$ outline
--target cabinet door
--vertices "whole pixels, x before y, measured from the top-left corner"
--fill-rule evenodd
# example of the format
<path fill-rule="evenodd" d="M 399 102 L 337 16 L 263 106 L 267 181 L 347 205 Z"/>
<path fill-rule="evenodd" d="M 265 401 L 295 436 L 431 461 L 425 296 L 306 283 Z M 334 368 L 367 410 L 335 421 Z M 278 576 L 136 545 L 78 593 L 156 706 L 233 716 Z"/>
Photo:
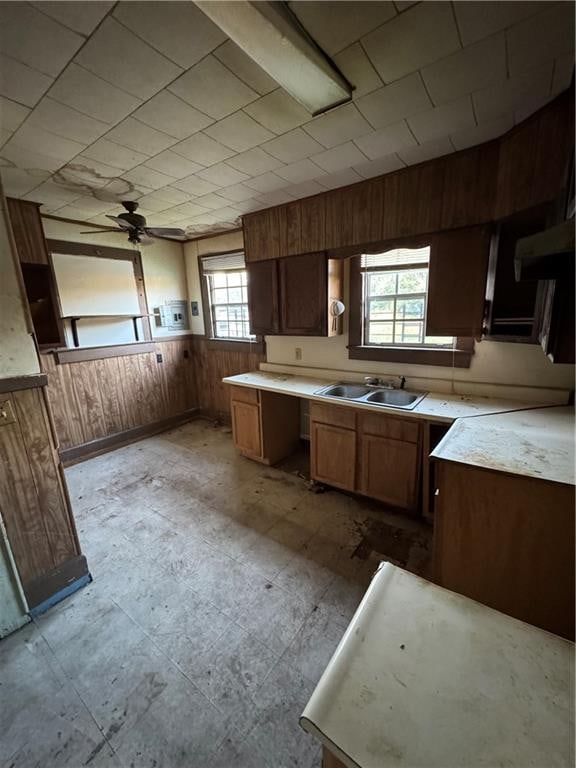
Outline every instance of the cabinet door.
<path fill-rule="evenodd" d="M 260 423 L 260 409 L 258 405 L 240 401 L 232 400 L 231 407 L 232 422 L 234 442 L 237 449 L 241 452 L 251 457 L 260 459 L 262 456 L 262 445 Z"/>
<path fill-rule="evenodd" d="M 281 317 L 281 332 L 286 335 L 325 335 L 327 330 L 327 260 L 324 252 L 284 258 L 278 261 L 279 273 Z"/>
<path fill-rule="evenodd" d="M 311 429 L 311 471 L 313 479 L 345 490 L 353 491 L 355 487 L 356 443 L 356 431 L 317 422 L 312 422 Z"/>
<path fill-rule="evenodd" d="M 418 499 L 419 457 L 419 445 L 398 440 L 365 434 L 361 439 L 361 465 L 360 490 L 363 494 L 401 508 L 412 509 L 416 507 Z"/>
<path fill-rule="evenodd" d="M 40 215 L 39 205 L 37 203 L 7 198 L 8 211 L 20 262 L 48 265 L 49 261 L 46 243 Z"/>
<path fill-rule="evenodd" d="M 247 264 L 248 280 L 248 299 L 250 326 L 251 332 L 258 335 L 277 334 L 279 329 L 277 260 L 266 260 Z"/>

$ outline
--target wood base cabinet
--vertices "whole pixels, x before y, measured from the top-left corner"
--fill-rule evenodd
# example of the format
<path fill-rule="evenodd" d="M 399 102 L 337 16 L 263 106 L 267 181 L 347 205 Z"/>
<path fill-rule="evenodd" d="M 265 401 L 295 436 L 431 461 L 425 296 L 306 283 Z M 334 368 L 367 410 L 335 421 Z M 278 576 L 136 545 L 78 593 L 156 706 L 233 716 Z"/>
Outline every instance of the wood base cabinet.
<path fill-rule="evenodd" d="M 296 448 L 300 434 L 300 411 L 299 398 L 245 387 L 231 386 L 231 418 L 235 448 L 243 455 L 266 464 L 274 464 L 292 453 Z"/>
<path fill-rule="evenodd" d="M 371 497 L 396 507 L 412 510 L 417 507 L 420 494 L 421 448 L 421 425 L 418 421 L 342 407 L 313 403 L 311 407 L 311 474 L 315 481 Z"/>

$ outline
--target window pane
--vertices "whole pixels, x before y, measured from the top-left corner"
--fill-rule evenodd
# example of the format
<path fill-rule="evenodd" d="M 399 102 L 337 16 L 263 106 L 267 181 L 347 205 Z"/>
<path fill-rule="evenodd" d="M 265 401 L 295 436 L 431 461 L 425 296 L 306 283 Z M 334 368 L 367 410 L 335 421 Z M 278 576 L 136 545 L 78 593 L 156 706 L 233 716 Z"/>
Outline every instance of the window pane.
<path fill-rule="evenodd" d="M 399 272 L 398 283 L 398 293 L 425 293 L 427 290 L 427 272 L 426 268 L 421 270 L 406 270 Z"/>
<path fill-rule="evenodd" d="M 423 342 L 423 335 L 424 333 L 423 322 L 397 322 L 395 326 L 394 342 L 398 343 L 409 344 L 419 344 Z"/>
<path fill-rule="evenodd" d="M 214 308 L 214 316 L 216 321 L 227 321 L 228 317 L 228 312 L 227 307 L 223 305 L 219 305 Z"/>
<path fill-rule="evenodd" d="M 396 303 L 396 318 L 399 319 L 405 318 L 412 319 L 424 319 L 424 298 L 419 298 L 417 299 L 398 299 Z"/>
<path fill-rule="evenodd" d="M 235 272 L 230 272 L 228 275 L 228 285 L 233 287 L 236 286 L 240 286 L 241 284 L 241 273 Z"/>
<path fill-rule="evenodd" d="M 228 301 L 228 291 L 224 288 L 222 289 L 216 289 L 213 291 L 212 298 L 213 303 L 218 304 L 226 304 Z"/>
<path fill-rule="evenodd" d="M 369 305 L 369 320 L 372 321 L 393 320 L 394 316 L 394 300 L 384 300 L 378 299 L 376 300 L 370 300 Z"/>
<path fill-rule="evenodd" d="M 228 323 L 222 322 L 216 322 L 215 335 L 218 337 L 226 338 L 228 335 Z"/>
<path fill-rule="evenodd" d="M 213 287 L 218 288 L 225 287 L 227 283 L 226 282 L 226 272 L 218 272 L 216 273 L 212 273 L 211 278 L 213 282 Z"/>
<path fill-rule="evenodd" d="M 377 322 L 375 323 L 370 323 L 369 325 L 368 344 L 388 344 L 393 342 L 393 322 Z"/>
<path fill-rule="evenodd" d="M 398 272 L 382 272 L 380 273 L 372 273 L 368 274 L 368 295 L 372 296 L 387 295 L 396 293 L 396 283 Z"/>
<path fill-rule="evenodd" d="M 233 287 L 228 289 L 228 299 L 229 303 L 242 303 L 242 289 L 239 287 Z"/>

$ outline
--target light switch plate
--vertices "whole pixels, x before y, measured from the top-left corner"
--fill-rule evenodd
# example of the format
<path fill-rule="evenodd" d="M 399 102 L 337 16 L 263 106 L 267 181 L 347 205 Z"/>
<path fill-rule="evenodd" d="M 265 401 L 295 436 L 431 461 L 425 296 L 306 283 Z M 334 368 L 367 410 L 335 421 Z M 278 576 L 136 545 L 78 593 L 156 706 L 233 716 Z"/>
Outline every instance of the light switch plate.
<path fill-rule="evenodd" d="M 0 426 L 11 424 L 16 422 L 16 420 L 11 400 L 0 401 Z"/>

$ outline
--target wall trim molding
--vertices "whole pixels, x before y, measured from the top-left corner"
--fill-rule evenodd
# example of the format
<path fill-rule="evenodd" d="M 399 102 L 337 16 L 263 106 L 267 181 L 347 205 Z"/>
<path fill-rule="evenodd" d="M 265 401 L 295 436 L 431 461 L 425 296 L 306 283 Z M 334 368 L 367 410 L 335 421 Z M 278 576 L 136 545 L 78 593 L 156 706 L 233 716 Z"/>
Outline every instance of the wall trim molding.
<path fill-rule="evenodd" d="M 160 420 L 126 430 L 76 446 L 59 451 L 60 458 L 64 466 L 69 466 L 84 460 L 164 431 L 185 422 L 198 418 L 199 408 L 191 408 L 179 414 Z"/>
<path fill-rule="evenodd" d="M 48 378 L 46 374 L 42 373 L 28 375 L 14 376 L 0 379 L 0 394 L 8 393 L 26 389 L 37 388 L 46 386 L 48 383 Z"/>

